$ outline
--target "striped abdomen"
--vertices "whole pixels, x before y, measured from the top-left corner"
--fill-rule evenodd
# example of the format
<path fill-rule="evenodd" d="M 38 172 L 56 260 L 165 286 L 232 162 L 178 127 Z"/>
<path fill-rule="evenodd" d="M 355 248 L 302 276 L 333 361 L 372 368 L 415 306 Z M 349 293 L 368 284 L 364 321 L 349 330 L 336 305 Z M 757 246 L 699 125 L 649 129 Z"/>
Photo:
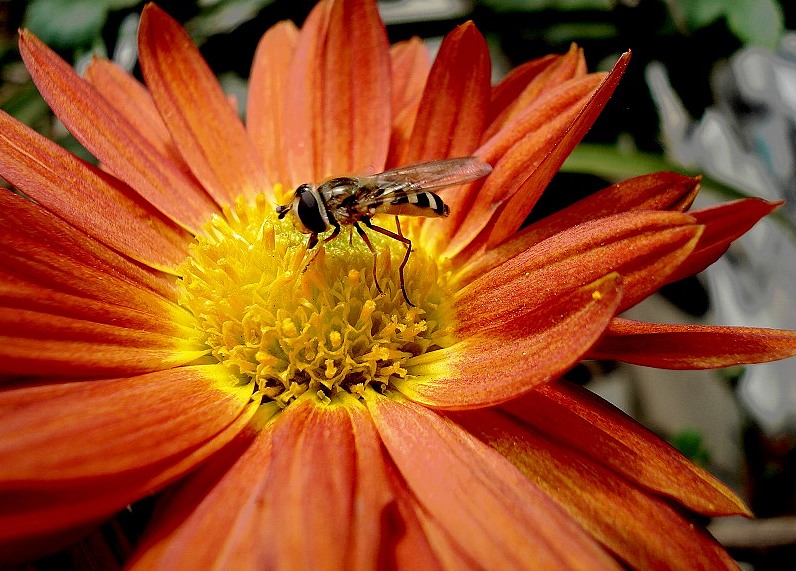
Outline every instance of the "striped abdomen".
<path fill-rule="evenodd" d="M 377 211 L 389 214 L 414 216 L 435 217 L 444 217 L 449 215 L 449 209 L 439 196 L 432 192 L 428 191 L 408 194 L 401 194 L 389 203 L 381 206 Z"/>

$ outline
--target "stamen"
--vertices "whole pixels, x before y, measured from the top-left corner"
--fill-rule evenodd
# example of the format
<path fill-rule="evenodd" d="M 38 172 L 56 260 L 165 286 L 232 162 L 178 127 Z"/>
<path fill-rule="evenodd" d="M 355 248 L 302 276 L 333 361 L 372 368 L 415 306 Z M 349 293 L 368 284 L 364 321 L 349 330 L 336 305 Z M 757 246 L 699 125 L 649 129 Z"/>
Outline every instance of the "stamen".
<path fill-rule="evenodd" d="M 382 228 L 366 235 L 374 253 L 359 239 L 319 240 L 312 263 L 307 264 L 306 235 L 298 232 L 290 221 L 281 221 L 270 205 L 260 196 L 253 205 L 240 201 L 210 222 L 205 232 L 191 247 L 191 257 L 180 266 L 180 303 L 192 312 L 200 325 L 199 333 L 215 359 L 226 365 L 241 382 L 254 380 L 255 397 L 285 407 L 307 390 L 332 400 L 343 392 L 358 395 L 368 386 L 387 391 L 393 380 L 412 377 L 412 359 L 451 343 L 450 294 L 446 288 L 449 271 L 439 269 L 436 262 L 420 247 L 413 248 L 411 260 L 407 261 L 409 237 Z M 405 303 L 412 297 L 417 306 Z"/>

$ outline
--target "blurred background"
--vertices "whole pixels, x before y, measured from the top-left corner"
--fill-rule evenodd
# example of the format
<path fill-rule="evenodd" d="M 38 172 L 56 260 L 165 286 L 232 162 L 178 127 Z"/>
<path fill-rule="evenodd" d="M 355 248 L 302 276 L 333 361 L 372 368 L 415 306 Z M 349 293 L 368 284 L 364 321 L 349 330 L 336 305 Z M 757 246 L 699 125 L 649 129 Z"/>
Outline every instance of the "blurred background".
<path fill-rule="evenodd" d="M 532 216 L 537 219 L 617 180 L 663 169 L 704 176 L 698 207 L 750 195 L 787 203 L 734 245 L 720 261 L 701 275 L 674 284 L 632 311 L 632 317 L 661 322 L 729 324 L 796 329 L 796 2 L 759 0 L 384 0 L 378 4 L 392 42 L 420 35 L 432 51 L 453 26 L 472 18 L 487 38 L 492 53 L 494 82 L 519 63 L 550 53 L 565 53 L 573 41 L 583 47 L 591 70 L 609 69 L 623 51 L 633 50 L 631 66 L 603 114 L 548 189 Z M 736 489 L 760 519 L 715 521 L 710 528 L 745 568 L 794 570 L 796 561 L 796 358 L 779 363 L 707 372 L 665 372 L 607 362 L 587 362 L 568 373 L 567 378 L 587 386 L 630 413 Z M 135 36 L 142 2 L 134 0 L 0 0 L 0 108 L 78 154 L 88 156 L 53 116 L 28 77 L 16 48 L 16 29 L 26 26 L 80 70 L 95 53 L 111 59 L 137 74 Z M 274 23 L 286 18 L 301 24 L 313 5 L 313 0 L 163 0 L 158 3 L 186 26 L 228 92 L 236 95 L 243 115 L 249 68 L 259 36 Z M 104 537 L 129 537 L 146 515 L 146 505 L 121 518 Z M 78 556 L 74 552 L 49 558 L 42 567 L 61 568 Z"/>

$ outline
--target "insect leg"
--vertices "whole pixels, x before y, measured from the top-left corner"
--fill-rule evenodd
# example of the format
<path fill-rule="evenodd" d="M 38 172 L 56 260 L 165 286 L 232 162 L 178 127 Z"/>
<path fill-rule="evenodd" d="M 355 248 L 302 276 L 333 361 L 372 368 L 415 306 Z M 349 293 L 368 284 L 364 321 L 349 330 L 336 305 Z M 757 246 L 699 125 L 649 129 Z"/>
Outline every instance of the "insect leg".
<path fill-rule="evenodd" d="M 305 253 L 304 255 L 309 257 L 301 273 L 305 273 L 309 268 L 311 264 L 317 256 L 319 250 L 314 250 L 311 254 L 310 252 L 318 243 L 318 237 L 316 233 L 312 233 L 309 237 Z"/>
<path fill-rule="evenodd" d="M 317 234 L 312 233 L 310 236 L 305 250 L 304 257 L 307 260 L 301 273 L 303 274 L 307 271 L 314 260 L 318 254 L 318 250 L 312 250 L 317 245 L 318 241 Z"/>
<path fill-rule="evenodd" d="M 399 241 L 405 245 L 407 249 L 404 259 L 399 267 L 399 276 L 402 293 L 408 305 L 415 308 L 415 305 L 410 301 L 406 292 L 404 277 L 404 269 L 409 259 L 412 249 L 412 241 L 402 235 L 399 223 L 397 226 L 398 234 L 384 228 L 373 225 L 369 219 L 365 218 L 361 221 L 369 228 L 389 237 Z"/>
<path fill-rule="evenodd" d="M 379 293 L 383 293 L 383 292 L 378 282 L 377 275 L 377 256 L 375 251 L 367 235 L 361 227 L 355 222 L 353 225 L 357 232 L 362 238 L 366 245 L 373 254 L 373 276 L 374 282 Z M 370 226 L 366 218 L 362 220 L 369 228 Z"/>
<path fill-rule="evenodd" d="M 412 248 L 412 241 L 407 238 L 405 244 L 407 247 L 407 251 L 404 259 L 399 267 L 399 275 L 402 289 L 405 299 L 410 306 L 415 307 L 408 298 L 406 292 L 404 282 L 404 269 L 409 260 Z M 402 232 L 399 216 L 395 214 L 395 222 L 398 235 L 405 238 Z"/>
<path fill-rule="evenodd" d="M 319 242 L 317 233 L 311 233 L 306 247 L 307 252 L 314 249 Z M 338 235 L 340 231 L 340 225 L 335 225 L 332 234 L 324 239 L 323 242 L 328 242 L 333 239 Z M 302 273 L 306 272 L 309 267 L 314 260 L 317 256 L 320 250 L 315 250 L 311 255 L 302 272 Z"/>
<path fill-rule="evenodd" d="M 336 224 L 333 231 L 331 235 L 324 239 L 324 242 L 328 242 L 335 238 L 339 235 L 341 229 L 339 225 Z"/>

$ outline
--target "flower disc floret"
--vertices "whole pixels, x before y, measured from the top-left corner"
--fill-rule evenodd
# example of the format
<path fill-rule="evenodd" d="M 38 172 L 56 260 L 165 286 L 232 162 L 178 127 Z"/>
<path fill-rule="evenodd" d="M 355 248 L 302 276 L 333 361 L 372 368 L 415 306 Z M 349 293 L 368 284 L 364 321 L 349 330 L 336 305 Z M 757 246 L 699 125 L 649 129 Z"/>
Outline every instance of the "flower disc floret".
<path fill-rule="evenodd" d="M 339 237 L 307 251 L 307 235 L 298 231 L 290 221 L 278 220 L 272 207 L 261 194 L 252 204 L 242 200 L 212 219 L 205 231 L 191 246 L 191 256 L 179 267 L 180 304 L 194 315 L 197 327 L 215 361 L 225 364 L 242 383 L 255 382 L 254 398 L 286 405 L 308 390 L 329 401 L 342 391 L 360 395 L 368 385 L 384 392 L 395 379 L 412 378 L 412 358 L 451 345 L 450 294 L 446 285 L 449 273 L 416 245 L 405 271 L 406 289 L 416 308 L 407 304 L 400 289 L 398 267 L 407 252 L 400 242 L 371 232 L 370 236 L 376 255 L 379 291 L 373 279 L 373 255 L 358 235 L 349 235 L 345 228 Z"/>

